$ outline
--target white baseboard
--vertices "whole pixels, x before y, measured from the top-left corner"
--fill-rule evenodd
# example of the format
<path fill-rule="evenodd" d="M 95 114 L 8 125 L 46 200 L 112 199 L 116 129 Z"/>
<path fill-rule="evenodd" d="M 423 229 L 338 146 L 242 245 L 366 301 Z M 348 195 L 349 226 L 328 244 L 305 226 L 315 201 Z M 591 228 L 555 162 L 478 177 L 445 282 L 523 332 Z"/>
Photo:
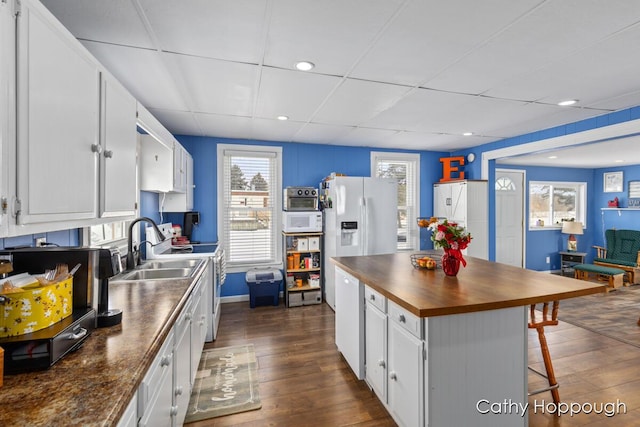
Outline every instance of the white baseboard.
<path fill-rule="evenodd" d="M 220 302 L 223 303 L 233 303 L 237 302 L 250 301 L 250 297 L 249 293 L 244 295 L 239 295 L 223 297 L 220 298 Z M 279 294 L 280 298 L 284 298 L 284 292 L 282 291 L 281 290 Z"/>

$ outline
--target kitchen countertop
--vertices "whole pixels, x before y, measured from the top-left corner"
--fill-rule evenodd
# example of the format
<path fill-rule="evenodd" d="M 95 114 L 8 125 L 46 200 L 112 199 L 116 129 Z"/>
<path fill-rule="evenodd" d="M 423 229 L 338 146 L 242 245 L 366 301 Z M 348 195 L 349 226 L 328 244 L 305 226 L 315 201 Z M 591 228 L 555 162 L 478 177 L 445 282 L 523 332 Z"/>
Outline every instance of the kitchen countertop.
<path fill-rule="evenodd" d="M 457 277 L 447 277 L 441 269 L 433 270 L 417 269 L 412 266 L 409 252 L 383 255 L 342 257 L 331 258 L 334 263 L 366 284 L 419 317 L 424 317 L 465 313 L 521 306 L 605 292 L 605 285 L 524 269 L 471 257 L 465 257 L 468 266 L 461 267 Z"/>
<path fill-rule="evenodd" d="M 206 263 L 201 263 L 193 278 L 128 282 L 112 282 L 109 288 L 110 308 L 120 308 L 123 312 L 122 324 L 111 327 L 96 329 L 78 350 L 67 355 L 47 370 L 43 371 L 4 376 L 4 384 L 0 389 L 0 426 L 107 426 L 116 425 L 134 394 L 188 298 L 190 292 L 205 268 Z"/>

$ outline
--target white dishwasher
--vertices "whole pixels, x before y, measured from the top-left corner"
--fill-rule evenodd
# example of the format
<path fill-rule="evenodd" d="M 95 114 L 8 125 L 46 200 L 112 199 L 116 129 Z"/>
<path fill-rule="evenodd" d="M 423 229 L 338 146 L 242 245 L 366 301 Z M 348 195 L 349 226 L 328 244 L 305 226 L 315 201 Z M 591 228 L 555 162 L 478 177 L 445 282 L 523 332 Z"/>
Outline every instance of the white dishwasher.
<path fill-rule="evenodd" d="M 365 376 L 365 357 L 364 302 L 364 286 L 354 277 L 338 267 L 335 267 L 335 339 L 336 345 L 352 369 L 358 379 L 362 380 Z"/>

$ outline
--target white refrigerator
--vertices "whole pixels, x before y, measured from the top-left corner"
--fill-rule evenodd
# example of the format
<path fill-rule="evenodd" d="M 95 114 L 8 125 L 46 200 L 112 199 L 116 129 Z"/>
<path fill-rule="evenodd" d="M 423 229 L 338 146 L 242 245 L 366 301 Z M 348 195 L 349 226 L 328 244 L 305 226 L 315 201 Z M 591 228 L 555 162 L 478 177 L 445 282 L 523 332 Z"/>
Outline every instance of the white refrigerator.
<path fill-rule="evenodd" d="M 369 255 L 392 253 L 397 252 L 398 226 L 398 215 L 397 202 L 398 180 L 389 178 L 353 177 L 336 177 L 322 183 L 320 191 L 324 201 L 324 297 L 328 305 L 335 311 L 335 267 L 330 257 Z"/>

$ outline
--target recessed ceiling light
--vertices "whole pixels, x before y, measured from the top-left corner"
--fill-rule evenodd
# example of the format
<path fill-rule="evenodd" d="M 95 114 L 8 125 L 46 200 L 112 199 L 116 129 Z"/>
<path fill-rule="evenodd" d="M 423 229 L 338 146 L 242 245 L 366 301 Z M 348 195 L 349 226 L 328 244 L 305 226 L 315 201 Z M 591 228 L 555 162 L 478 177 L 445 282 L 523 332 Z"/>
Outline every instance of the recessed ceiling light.
<path fill-rule="evenodd" d="M 562 106 L 568 106 L 576 104 L 578 101 L 574 99 L 569 99 L 571 100 L 565 100 L 560 102 L 559 101 L 557 105 Z"/>
<path fill-rule="evenodd" d="M 277 116 L 277 119 L 283 121 L 285 121 L 289 119 L 289 117 L 285 115 L 281 115 Z"/>
<path fill-rule="evenodd" d="M 311 62 L 307 61 L 300 61 L 295 64 L 296 69 L 303 71 L 308 71 L 314 68 L 315 66 L 316 65 Z"/>
<path fill-rule="evenodd" d="M 463 136 L 469 136 L 473 135 L 473 132 L 467 132 L 463 133 Z"/>
<path fill-rule="evenodd" d="M 559 157 L 557 156 L 553 155 L 548 157 L 550 159 L 555 159 Z"/>

